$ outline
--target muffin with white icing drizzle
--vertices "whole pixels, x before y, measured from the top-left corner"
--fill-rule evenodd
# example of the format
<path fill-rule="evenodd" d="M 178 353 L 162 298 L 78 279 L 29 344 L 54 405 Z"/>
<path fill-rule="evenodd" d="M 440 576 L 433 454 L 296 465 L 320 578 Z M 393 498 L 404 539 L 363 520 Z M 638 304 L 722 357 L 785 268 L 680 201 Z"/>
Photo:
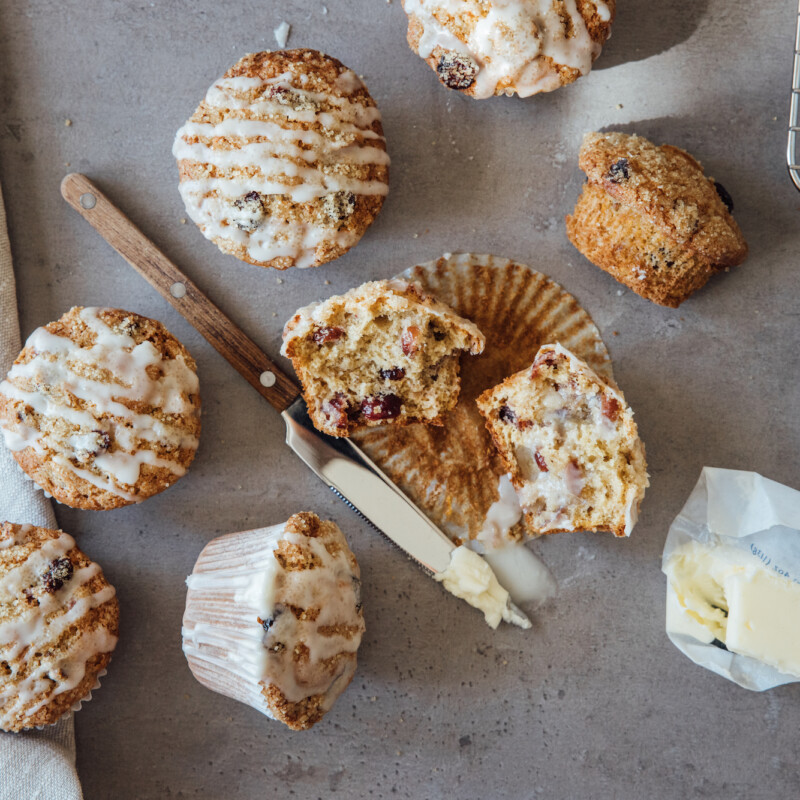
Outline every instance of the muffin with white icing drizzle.
<path fill-rule="evenodd" d="M 517 373 L 478 397 L 477 404 L 517 492 L 529 532 L 535 535 L 573 530 L 590 531 L 609 530 L 619 537 L 631 535 L 648 482 L 644 450 L 632 413 L 621 392 L 604 381 L 583 362 L 559 344 L 541 346 L 531 367 Z"/>
<path fill-rule="evenodd" d="M 411 49 L 423 58 L 436 73 L 443 85 L 478 99 L 504 94 L 525 97 L 538 93 L 552 91 L 587 74 L 609 36 L 617 0 L 401 0 L 409 18 L 408 41 Z"/>
<path fill-rule="evenodd" d="M 51 724 L 89 698 L 110 660 L 118 638 L 119 607 L 114 588 L 106 580 L 100 567 L 78 549 L 72 537 L 60 531 L 6 522 L 0 525 L 0 730 L 17 731 Z"/>
<path fill-rule="evenodd" d="M 348 436 L 355 430 L 386 424 L 405 425 L 417 422 L 441 426 L 445 414 L 456 405 L 460 390 L 460 357 L 462 353 L 480 354 L 486 341 L 475 324 L 458 315 L 449 307 L 422 292 L 418 285 L 399 279 L 367 282 L 345 293 L 298 310 L 285 326 L 282 354 L 290 358 L 301 382 L 310 417 L 317 429 L 334 436 Z"/>
<path fill-rule="evenodd" d="M 335 59 L 310 49 L 248 54 L 213 84 L 193 116 L 177 133 L 173 149 L 180 171 L 180 191 L 189 216 L 207 237 L 223 251 L 251 264 L 280 269 L 318 266 L 339 257 L 356 244 L 377 215 L 388 191 L 388 159 L 379 110 L 359 77 Z"/>
<path fill-rule="evenodd" d="M 74 508 L 107 509 L 137 503 L 167 488 L 184 475 L 195 454 L 200 430 L 200 401 L 195 363 L 185 348 L 158 322 L 124 310 L 75 307 L 56 321 L 34 331 L 0 387 L 0 427 L 6 444 L 26 474 L 57 500 Z"/>
<path fill-rule="evenodd" d="M 305 511 L 291 516 L 285 524 L 223 536 L 211 541 L 202 551 L 189 578 L 182 633 L 184 654 L 196 679 L 210 689 L 247 704 L 296 730 L 309 729 L 325 715 L 353 678 L 356 666 L 356 653 L 365 629 L 360 599 L 360 570 L 338 525 Z"/>

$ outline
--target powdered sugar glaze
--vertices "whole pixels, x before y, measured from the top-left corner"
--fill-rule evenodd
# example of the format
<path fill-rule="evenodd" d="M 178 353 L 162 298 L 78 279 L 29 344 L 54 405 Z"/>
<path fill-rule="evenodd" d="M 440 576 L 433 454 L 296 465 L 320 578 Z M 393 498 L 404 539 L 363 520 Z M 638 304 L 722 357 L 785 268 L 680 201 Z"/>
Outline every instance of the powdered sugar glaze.
<path fill-rule="evenodd" d="M 589 73 L 593 61 L 599 54 L 602 46 L 592 39 L 575 0 L 455 0 L 403 0 L 406 13 L 415 17 L 423 27 L 418 46 L 419 55 L 426 60 L 438 49 L 468 57 L 477 67 L 473 91 L 475 98 L 486 98 L 496 94 L 501 81 L 508 87 L 501 89 L 508 94 L 516 93 L 523 97 L 560 88 L 562 80 L 547 59 L 555 64 L 575 69 L 582 75 Z M 462 18 L 469 13 L 478 19 L 465 41 L 455 35 L 450 20 Z M 597 15 L 602 22 L 611 21 L 611 8 L 601 0 L 593 0 Z"/>
<path fill-rule="evenodd" d="M 359 574 L 348 559 L 349 550 L 339 529 L 331 523 L 322 523 L 326 532 L 313 539 L 281 525 L 221 537 L 209 543 L 186 582 L 189 588 L 182 632 L 183 650 L 197 679 L 209 687 L 248 704 L 273 718 L 264 690 L 272 685 L 291 703 L 316 695 L 324 696 L 323 710 L 328 710 L 353 675 L 354 663 L 350 661 L 332 678 L 327 663 L 339 654 L 356 652 L 364 627 L 359 602 Z M 310 552 L 316 566 L 309 569 L 285 569 L 275 552 L 282 542 Z M 300 667 L 294 657 L 299 647 L 308 654 Z M 314 609 L 313 613 L 298 618 L 292 609 Z"/>

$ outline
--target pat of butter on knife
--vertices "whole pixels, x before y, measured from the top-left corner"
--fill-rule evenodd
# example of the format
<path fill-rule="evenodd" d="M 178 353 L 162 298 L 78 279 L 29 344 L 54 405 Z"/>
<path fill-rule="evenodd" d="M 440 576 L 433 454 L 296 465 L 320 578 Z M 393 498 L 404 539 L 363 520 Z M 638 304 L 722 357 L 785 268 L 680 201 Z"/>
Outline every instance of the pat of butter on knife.
<path fill-rule="evenodd" d="M 502 619 L 525 629 L 532 627 L 530 621 L 510 600 L 509 592 L 502 587 L 489 564 L 473 551 L 462 545 L 452 551 L 450 561 L 446 569 L 434 575 L 435 579 L 443 584 L 447 591 L 483 612 L 487 624 L 495 630 Z"/>

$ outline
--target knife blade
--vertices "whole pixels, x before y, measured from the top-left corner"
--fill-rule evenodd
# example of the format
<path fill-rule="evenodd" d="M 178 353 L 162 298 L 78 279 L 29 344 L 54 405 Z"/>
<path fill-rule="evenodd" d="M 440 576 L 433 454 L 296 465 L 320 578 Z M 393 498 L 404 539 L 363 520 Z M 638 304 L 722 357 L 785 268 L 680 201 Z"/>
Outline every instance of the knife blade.
<path fill-rule="evenodd" d="M 338 441 L 316 430 L 311 423 L 298 386 L 242 331 L 214 305 L 192 281 L 161 251 L 85 176 L 74 172 L 63 179 L 60 190 L 64 199 L 86 219 L 98 233 L 237 369 L 250 384 L 282 414 L 287 428 L 286 442 L 306 465 L 349 505 L 427 571 L 438 579 L 449 576 L 453 554 L 458 548 L 395 485 L 351 440 Z M 501 617 L 522 627 L 530 627 L 530 621 L 511 601 L 507 593 Z M 488 564 L 470 551 L 470 557 L 489 575 L 497 588 L 504 592 Z M 448 590 L 475 606 L 481 608 L 469 594 L 460 594 L 447 583 Z"/>

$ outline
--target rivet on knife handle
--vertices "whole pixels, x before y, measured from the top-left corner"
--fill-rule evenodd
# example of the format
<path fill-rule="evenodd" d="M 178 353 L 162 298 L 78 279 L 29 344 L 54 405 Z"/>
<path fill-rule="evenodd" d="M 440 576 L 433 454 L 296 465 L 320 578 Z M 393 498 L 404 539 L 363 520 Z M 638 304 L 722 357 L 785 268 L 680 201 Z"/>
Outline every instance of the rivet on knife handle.
<path fill-rule="evenodd" d="M 66 175 L 61 184 L 61 192 L 66 201 L 82 215 L 116 251 L 210 342 L 215 349 L 229 361 L 246 380 L 281 413 L 299 396 L 299 387 L 285 375 L 253 341 L 214 305 L 193 282 L 128 219 L 89 179 L 78 173 Z"/>

